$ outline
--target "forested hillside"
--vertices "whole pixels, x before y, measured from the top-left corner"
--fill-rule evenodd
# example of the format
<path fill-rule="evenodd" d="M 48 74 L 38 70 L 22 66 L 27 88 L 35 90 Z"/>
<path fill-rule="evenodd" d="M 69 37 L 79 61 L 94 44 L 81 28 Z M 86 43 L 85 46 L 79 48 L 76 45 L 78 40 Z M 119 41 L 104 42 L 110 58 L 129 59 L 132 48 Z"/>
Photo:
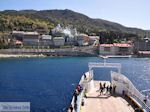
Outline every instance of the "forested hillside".
<path fill-rule="evenodd" d="M 107 35 L 111 37 L 111 36 L 126 37 L 143 37 L 146 35 L 150 35 L 150 31 L 142 30 L 143 29 L 132 28 L 126 27 L 120 24 L 104 20 L 100 19 L 93 19 L 83 14 L 81 14 L 67 9 L 65 10 L 43 10 L 39 11 L 33 10 L 23 10 L 19 11 L 13 10 L 9 10 L 1 11 L 0 14 L 0 31 L 1 33 L 5 32 L 10 32 L 13 30 L 35 31 L 39 31 L 42 30 L 46 33 L 49 33 L 51 29 L 55 27 L 57 24 L 61 24 L 63 26 L 71 25 L 76 28 L 79 32 L 88 34 L 95 33 L 99 35 L 102 31 L 102 34 L 107 36 Z"/>

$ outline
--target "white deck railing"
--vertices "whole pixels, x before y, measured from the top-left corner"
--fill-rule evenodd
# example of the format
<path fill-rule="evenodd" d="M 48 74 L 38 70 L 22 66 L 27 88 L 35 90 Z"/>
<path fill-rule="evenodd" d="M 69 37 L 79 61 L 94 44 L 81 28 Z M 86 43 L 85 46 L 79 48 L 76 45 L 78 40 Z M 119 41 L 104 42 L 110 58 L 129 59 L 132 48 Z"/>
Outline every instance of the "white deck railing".
<path fill-rule="evenodd" d="M 114 85 L 115 83 L 117 87 L 117 84 L 123 83 L 124 84 L 121 84 L 125 86 L 121 88 L 124 88 L 122 89 L 126 91 L 126 94 L 132 98 L 134 98 L 134 101 L 135 99 L 137 103 L 139 103 L 142 108 L 146 110 L 146 112 L 150 112 L 150 101 L 147 97 L 146 101 L 147 100 L 145 104 L 144 100 L 146 96 L 141 93 L 133 84 L 127 77 L 122 74 L 114 72 L 111 72 L 112 82 Z M 128 86 L 127 88 L 125 84 L 129 85 Z"/>
<path fill-rule="evenodd" d="M 93 68 L 116 68 L 120 74 L 121 72 L 121 64 L 119 63 L 90 63 L 88 64 L 89 70 L 89 71 Z"/>
<path fill-rule="evenodd" d="M 119 63 L 89 63 L 89 72 L 87 72 L 86 78 L 87 78 L 86 80 L 84 75 L 82 76 L 80 81 L 79 84 L 83 86 L 84 82 L 90 80 L 88 79 L 93 79 L 93 73 L 92 68 L 116 68 L 118 69 L 118 73 L 114 72 L 111 72 L 112 82 L 112 84 L 121 84 L 125 87 L 122 88 L 125 89 L 127 95 L 128 95 L 132 98 L 138 103 L 139 103 L 142 108 L 147 112 L 150 112 L 150 101 L 148 98 L 145 104 L 144 100 L 145 96 L 136 89 L 136 88 L 129 79 L 120 73 L 121 71 L 121 64 Z M 77 109 L 72 111 L 75 112 L 80 112 L 81 104 L 82 100 L 85 90 L 84 88 L 83 90 L 80 94 L 77 99 L 78 99 L 77 102 Z M 74 106 L 74 96 L 71 103 L 72 106 Z M 126 84 L 128 85 L 126 88 Z"/>
<path fill-rule="evenodd" d="M 79 95 L 77 97 L 76 105 L 76 109 L 74 108 L 75 104 L 74 102 L 76 101 L 74 101 L 75 99 L 74 95 L 71 102 L 71 104 L 73 107 L 73 112 L 80 112 L 81 107 L 82 99 L 84 95 L 85 89 L 82 85 L 82 81 L 83 83 L 85 79 L 84 76 L 83 74 L 79 82 L 79 83 L 83 88 L 83 89 Z M 69 110 L 68 108 L 68 112 L 71 112 Z M 87 75 L 87 77 L 88 77 L 88 76 Z"/>

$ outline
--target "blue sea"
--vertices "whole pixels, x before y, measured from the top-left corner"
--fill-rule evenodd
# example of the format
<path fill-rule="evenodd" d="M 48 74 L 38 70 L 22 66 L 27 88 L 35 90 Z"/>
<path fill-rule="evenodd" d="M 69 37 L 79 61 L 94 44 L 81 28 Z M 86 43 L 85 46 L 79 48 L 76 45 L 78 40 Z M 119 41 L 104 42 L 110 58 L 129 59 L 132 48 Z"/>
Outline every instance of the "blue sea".
<path fill-rule="evenodd" d="M 69 105 L 71 101 L 74 90 L 79 81 L 81 76 L 84 72 L 88 71 L 88 62 L 102 62 L 105 60 L 95 57 L 64 57 L 60 58 L 27 58 L 5 59 L 1 59 L 0 62 L 0 102 L 31 102 L 31 112 L 66 112 L 66 109 Z M 150 59 L 146 58 L 111 58 L 106 60 L 109 62 L 114 62 L 123 64 L 121 70 L 123 74 L 127 76 L 140 91 L 143 90 L 150 89 Z M 111 69 L 101 68 L 100 69 L 96 68 L 94 71 L 95 75 L 95 79 L 104 80 L 110 80 L 110 73 L 109 75 L 110 70 L 116 71 L 115 69 Z"/>

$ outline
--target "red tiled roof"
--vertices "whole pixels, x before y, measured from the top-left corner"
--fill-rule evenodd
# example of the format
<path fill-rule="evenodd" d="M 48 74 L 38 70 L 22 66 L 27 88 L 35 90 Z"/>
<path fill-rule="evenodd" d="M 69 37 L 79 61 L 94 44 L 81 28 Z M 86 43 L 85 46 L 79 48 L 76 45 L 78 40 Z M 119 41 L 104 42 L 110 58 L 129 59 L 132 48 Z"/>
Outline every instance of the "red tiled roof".
<path fill-rule="evenodd" d="M 112 47 L 114 45 L 112 44 L 100 44 L 100 46 L 105 47 Z"/>
<path fill-rule="evenodd" d="M 100 46 L 106 47 L 110 47 L 114 46 L 119 47 L 132 47 L 132 45 L 125 43 L 116 43 L 112 44 L 100 44 Z"/>
<path fill-rule="evenodd" d="M 19 31 L 12 31 L 13 34 L 17 34 L 28 35 L 39 35 L 39 33 L 35 31 L 36 32 L 31 32 Z"/>
<path fill-rule="evenodd" d="M 119 47 L 133 47 L 129 44 L 125 43 L 115 43 L 112 45 Z"/>

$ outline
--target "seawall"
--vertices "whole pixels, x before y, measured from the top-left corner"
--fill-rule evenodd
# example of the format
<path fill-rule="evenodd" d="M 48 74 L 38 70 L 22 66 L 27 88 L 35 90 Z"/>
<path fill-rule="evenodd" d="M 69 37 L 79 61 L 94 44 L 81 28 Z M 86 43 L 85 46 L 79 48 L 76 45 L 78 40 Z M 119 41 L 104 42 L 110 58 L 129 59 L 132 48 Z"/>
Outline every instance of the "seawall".
<path fill-rule="evenodd" d="M 97 55 L 96 53 L 86 52 L 78 50 L 74 50 L 69 48 L 70 49 L 0 49 L 0 54 L 3 54 L 3 58 L 6 54 L 6 57 L 10 55 L 10 56 L 13 55 L 11 56 L 18 55 L 23 55 L 21 56 L 25 55 L 23 56 L 27 55 L 28 57 L 28 55 L 32 57 L 32 55 L 35 56 L 41 56 L 39 55 L 46 56 L 86 56 L 84 57 L 89 56 L 87 57 L 92 56 L 97 56 Z"/>

